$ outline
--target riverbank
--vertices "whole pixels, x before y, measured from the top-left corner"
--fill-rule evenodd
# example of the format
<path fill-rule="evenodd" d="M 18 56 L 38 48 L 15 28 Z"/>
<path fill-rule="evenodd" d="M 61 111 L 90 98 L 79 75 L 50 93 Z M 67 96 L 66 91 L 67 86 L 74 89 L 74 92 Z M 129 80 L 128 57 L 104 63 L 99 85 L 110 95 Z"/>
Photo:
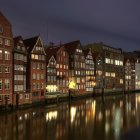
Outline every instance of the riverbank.
<path fill-rule="evenodd" d="M 45 106 L 47 105 L 50 106 L 56 105 L 60 103 L 67 102 L 71 102 L 77 100 L 89 98 L 93 97 L 91 98 L 93 98 L 101 96 L 103 97 L 108 96 L 115 96 L 129 94 L 136 94 L 140 92 L 140 91 L 128 91 L 122 92 L 124 91 L 121 91 L 117 92 L 108 92 L 92 93 L 94 92 L 79 94 L 73 94 L 75 93 L 68 95 L 70 94 L 61 94 L 51 95 L 47 95 L 45 101 L 39 102 L 34 102 L 31 104 L 27 104 L 15 106 L 6 106 L 8 107 L 2 106 L 0 108 L 0 112 L 6 112 L 18 110 L 23 109 L 34 107 Z"/>

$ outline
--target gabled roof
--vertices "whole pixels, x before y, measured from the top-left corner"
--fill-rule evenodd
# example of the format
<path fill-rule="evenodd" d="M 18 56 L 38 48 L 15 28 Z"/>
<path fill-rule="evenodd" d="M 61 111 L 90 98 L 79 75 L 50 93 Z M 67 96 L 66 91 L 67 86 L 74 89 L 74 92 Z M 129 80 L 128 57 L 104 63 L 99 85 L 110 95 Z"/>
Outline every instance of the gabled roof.
<path fill-rule="evenodd" d="M 79 47 L 79 43 L 81 47 L 81 44 L 79 40 L 76 41 L 74 41 L 69 43 L 63 44 L 63 45 L 69 54 L 70 54 L 74 53 L 77 47 L 78 45 Z"/>
<path fill-rule="evenodd" d="M 37 39 L 38 41 L 39 36 L 37 36 L 27 39 L 25 39 L 24 42 L 28 52 L 31 52 L 35 45 L 36 45 Z"/>
<path fill-rule="evenodd" d="M 0 18 L 2 22 L 4 22 L 4 24 L 8 24 L 9 26 L 11 26 L 11 23 L 8 21 L 8 19 L 3 15 L 3 13 L 0 11 Z M 1 24 L 1 21 L 0 24 Z M 5 21 L 5 22 L 4 21 Z"/>
<path fill-rule="evenodd" d="M 18 43 L 20 39 L 21 40 L 23 41 L 23 40 L 22 36 L 16 36 L 18 37 L 14 37 L 14 45 L 15 47 Z"/>
<path fill-rule="evenodd" d="M 61 47 L 62 46 L 54 47 L 55 46 L 46 48 L 45 53 L 46 51 L 46 61 L 50 61 L 49 60 L 53 55 L 56 59 L 56 54 L 59 50 Z"/>

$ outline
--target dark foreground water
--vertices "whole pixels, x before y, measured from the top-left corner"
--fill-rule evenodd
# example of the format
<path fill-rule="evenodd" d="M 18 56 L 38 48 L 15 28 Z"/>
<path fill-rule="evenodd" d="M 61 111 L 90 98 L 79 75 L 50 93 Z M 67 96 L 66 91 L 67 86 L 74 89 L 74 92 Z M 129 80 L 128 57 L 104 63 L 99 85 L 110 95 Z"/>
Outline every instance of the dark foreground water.
<path fill-rule="evenodd" d="M 125 139 L 133 139 L 137 138 L 140 139 L 140 128 L 139 130 L 140 122 L 140 94 L 133 95 L 119 96 L 114 97 L 112 96 L 103 98 L 99 97 L 83 100 L 72 102 L 70 104 L 64 103 L 52 109 L 48 109 L 48 107 L 32 108 L 25 110 L 20 110 L 12 113 L 2 114 L 0 116 L 0 140 L 117 140 L 122 138 Z"/>

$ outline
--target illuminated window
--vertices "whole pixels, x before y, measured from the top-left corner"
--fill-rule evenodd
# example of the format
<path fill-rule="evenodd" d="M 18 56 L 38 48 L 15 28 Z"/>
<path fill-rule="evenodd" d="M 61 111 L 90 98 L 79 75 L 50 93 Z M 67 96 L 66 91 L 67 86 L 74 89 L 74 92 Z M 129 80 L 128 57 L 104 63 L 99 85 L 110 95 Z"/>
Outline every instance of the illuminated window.
<path fill-rule="evenodd" d="M 80 83 L 80 78 L 77 78 L 77 83 Z"/>
<path fill-rule="evenodd" d="M 35 55 L 35 59 L 39 60 L 37 59 L 39 59 L 38 55 Z"/>
<path fill-rule="evenodd" d="M 35 57 L 34 53 L 33 55 L 32 53 L 31 58 L 34 59 Z"/>
<path fill-rule="evenodd" d="M 115 77 L 115 73 L 111 73 L 111 77 Z"/>
<path fill-rule="evenodd" d="M 110 72 L 106 72 L 106 76 L 110 76 Z"/>
<path fill-rule="evenodd" d="M 111 59 L 111 64 L 113 64 L 113 59 Z"/>
<path fill-rule="evenodd" d="M 9 89 L 10 87 L 10 80 L 9 79 L 5 79 L 5 89 Z"/>
<path fill-rule="evenodd" d="M 123 79 L 120 79 L 120 84 L 123 84 Z"/>
<path fill-rule="evenodd" d="M 107 64 L 110 64 L 110 59 L 108 58 L 106 58 L 105 61 Z"/>
<path fill-rule="evenodd" d="M 10 52 L 9 51 L 5 51 L 5 60 L 10 60 Z"/>
<path fill-rule="evenodd" d="M 120 65 L 123 66 L 123 61 L 120 61 Z"/>

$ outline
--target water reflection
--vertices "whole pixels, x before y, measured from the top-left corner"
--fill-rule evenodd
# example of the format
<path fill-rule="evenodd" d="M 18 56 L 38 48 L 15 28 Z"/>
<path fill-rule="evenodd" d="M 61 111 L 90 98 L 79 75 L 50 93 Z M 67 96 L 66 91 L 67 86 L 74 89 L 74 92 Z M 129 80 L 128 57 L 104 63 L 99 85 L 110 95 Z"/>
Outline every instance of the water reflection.
<path fill-rule="evenodd" d="M 122 135 L 132 130 L 138 126 L 140 126 L 140 93 L 135 95 L 128 95 L 124 96 L 108 97 L 102 98 L 98 97 L 95 99 L 91 99 L 76 101 L 69 104 L 65 103 L 53 109 L 48 109 L 47 107 L 26 109 L 27 110 L 20 110 L 12 113 L 0 114 L 0 140 L 26 140 L 30 139 L 39 140 L 76 140 L 78 139 L 83 140 L 87 139 L 88 140 L 98 140 L 100 139 L 105 140 L 112 139 L 116 140 L 120 139 Z"/>

